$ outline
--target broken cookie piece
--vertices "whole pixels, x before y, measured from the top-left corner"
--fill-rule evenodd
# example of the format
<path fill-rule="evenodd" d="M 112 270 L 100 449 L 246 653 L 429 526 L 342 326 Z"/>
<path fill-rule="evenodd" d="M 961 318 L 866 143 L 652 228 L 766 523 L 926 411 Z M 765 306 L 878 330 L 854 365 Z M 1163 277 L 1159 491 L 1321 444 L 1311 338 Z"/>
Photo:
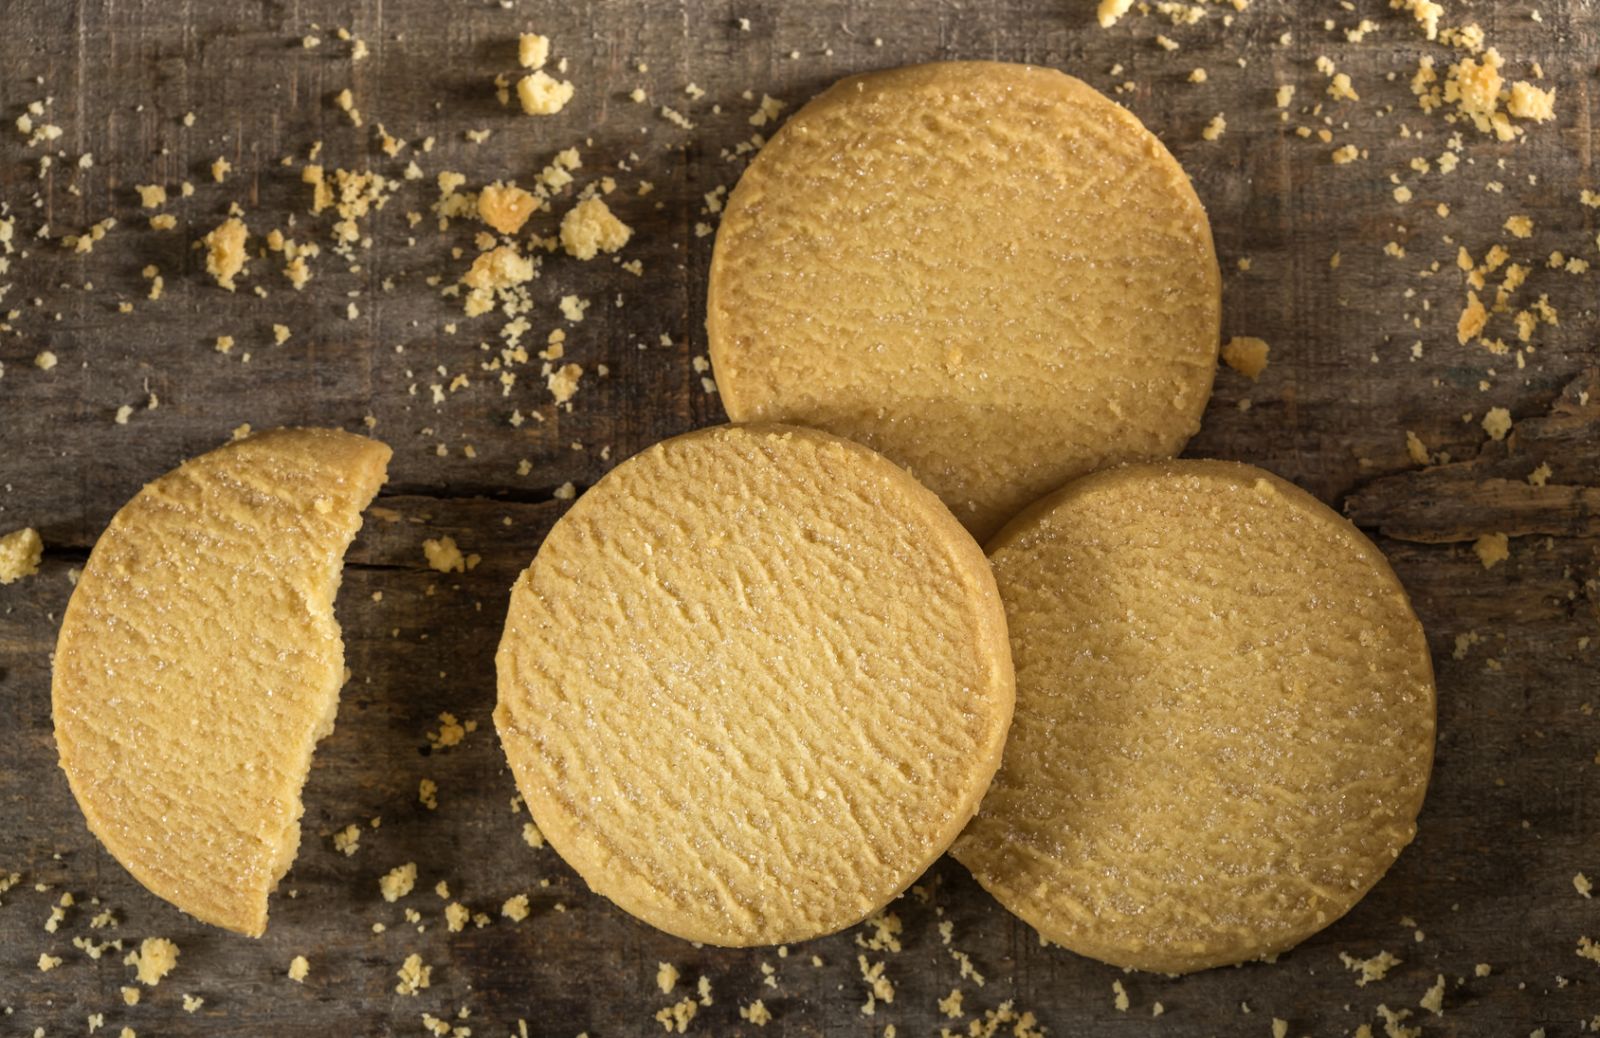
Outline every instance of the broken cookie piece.
<path fill-rule="evenodd" d="M 53 666 L 53 716 L 60 761 L 90 829 L 129 872 L 152 892 L 205 922 L 256 937 L 265 931 L 269 895 L 294 859 L 300 841 L 301 792 L 316 742 L 331 732 L 344 673 L 343 645 L 333 609 L 344 552 L 361 525 L 361 513 L 383 482 L 390 449 L 374 440 L 331 429 L 282 429 L 245 437 L 186 463 L 145 487 L 117 513 L 91 553 L 64 615 Z"/>

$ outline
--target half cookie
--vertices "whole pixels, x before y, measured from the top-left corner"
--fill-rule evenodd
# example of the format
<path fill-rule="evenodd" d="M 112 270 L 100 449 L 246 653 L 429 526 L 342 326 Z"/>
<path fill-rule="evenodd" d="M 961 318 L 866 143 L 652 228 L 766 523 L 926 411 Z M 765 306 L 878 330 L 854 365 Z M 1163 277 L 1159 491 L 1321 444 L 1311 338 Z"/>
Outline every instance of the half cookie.
<path fill-rule="evenodd" d="M 710 272 L 707 326 L 717 385 L 731 420 L 795 422 L 847 436 L 885 453 L 934 490 L 979 539 L 986 538 L 1022 507 L 1075 476 L 1115 463 L 1172 456 L 1196 432 L 1212 386 L 1219 340 L 1220 277 L 1206 214 L 1179 163 L 1133 115 L 1080 81 L 1050 69 L 989 61 L 918 65 L 842 80 L 804 107 L 764 147 L 737 184 L 720 225 Z"/>
<path fill-rule="evenodd" d="M 1435 695 L 1427 642 L 1402 588 L 1380 552 L 1349 523 L 1300 489 L 1258 468 L 1226 462 L 1194 461 L 1123 467 L 1081 479 L 1031 508 L 1006 527 L 989 548 L 1010 624 L 1017 679 L 1017 713 L 1001 769 L 976 818 L 952 851 L 993 895 L 1052 942 L 1115 965 L 1175 973 L 1250 960 L 1287 950 L 1343 915 L 1372 887 L 1413 837 L 1433 758 Z"/>
<path fill-rule="evenodd" d="M 343 673 L 343 647 L 333 608 L 345 551 L 361 525 L 360 514 L 384 481 L 390 448 L 366 438 L 334 430 L 283 429 L 250 436 L 187 462 L 143 488 L 114 518 L 96 544 L 66 610 L 54 658 L 53 713 L 61 762 L 92 833 L 149 890 L 201 920 L 256 937 L 266 929 L 268 895 L 291 864 L 299 843 L 300 796 L 315 742 L 332 730 Z"/>
<path fill-rule="evenodd" d="M 546 837 L 593 889 L 657 928 L 691 940 L 728 946 L 793 942 L 837 931 L 878 910 L 924 872 L 969 821 L 998 764 L 1013 706 L 1013 679 L 1002 608 L 983 552 L 934 495 L 881 455 L 825 433 L 779 425 L 700 430 L 653 446 L 610 472 L 558 522 L 514 588 L 498 663 L 500 701 L 494 717 L 520 790 Z"/>

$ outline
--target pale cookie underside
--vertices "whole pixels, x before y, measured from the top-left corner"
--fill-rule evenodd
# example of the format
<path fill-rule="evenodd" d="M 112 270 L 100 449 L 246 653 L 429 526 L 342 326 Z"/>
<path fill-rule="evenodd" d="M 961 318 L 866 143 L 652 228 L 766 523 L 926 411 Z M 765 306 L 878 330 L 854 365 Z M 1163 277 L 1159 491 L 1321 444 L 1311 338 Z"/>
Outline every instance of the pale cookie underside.
<path fill-rule="evenodd" d="M 91 829 L 113 855 L 148 889 L 203 921 L 253 936 L 265 931 L 268 894 L 292 862 L 299 840 L 300 795 L 315 742 L 331 731 L 343 674 L 342 640 L 332 609 L 345 550 L 361 525 L 360 513 L 381 486 L 390 450 L 379 442 L 335 430 L 289 429 L 257 434 L 193 459 L 143 488 L 115 517 L 94 547 L 63 618 L 53 672 L 53 713 L 61 763 Z"/>
<path fill-rule="evenodd" d="M 722 401 L 733 421 L 785 421 L 826 429 L 880 450 L 926 483 L 981 540 L 1028 502 L 1075 476 L 1112 463 L 1172 456 L 1196 431 L 1212 386 L 1220 328 L 1220 278 L 1206 214 L 1180 165 L 1135 117 L 1087 85 L 1053 70 L 1001 63 L 964 62 L 917 66 L 845 79 L 798 112 L 751 163 L 728 202 L 712 259 L 708 307 L 710 352 Z"/>
<path fill-rule="evenodd" d="M 779 426 L 704 429 L 654 446 L 610 472 L 559 521 L 515 587 L 498 658 L 500 699 L 495 718 L 519 787 L 544 835 L 595 890 L 654 926 L 688 939 L 723 945 L 781 944 L 836 931 L 879 909 L 925 870 L 969 820 L 998 763 L 1014 700 L 1009 653 L 997 591 L 981 550 L 937 498 L 880 455 L 826 433 Z"/>
<path fill-rule="evenodd" d="M 990 553 L 1007 610 L 1017 674 L 1017 708 L 1005 759 L 981 810 L 952 851 L 1001 902 L 1055 943 L 1113 964 L 1165 972 L 1183 972 L 1258 958 L 1288 949 L 1343 915 L 1374 885 L 1412 838 L 1431 768 L 1435 723 L 1432 668 L 1423 632 L 1397 579 L 1379 551 L 1349 523 L 1294 486 L 1249 465 L 1196 461 L 1132 466 L 1085 477 L 1028 510 L 991 542 Z"/>

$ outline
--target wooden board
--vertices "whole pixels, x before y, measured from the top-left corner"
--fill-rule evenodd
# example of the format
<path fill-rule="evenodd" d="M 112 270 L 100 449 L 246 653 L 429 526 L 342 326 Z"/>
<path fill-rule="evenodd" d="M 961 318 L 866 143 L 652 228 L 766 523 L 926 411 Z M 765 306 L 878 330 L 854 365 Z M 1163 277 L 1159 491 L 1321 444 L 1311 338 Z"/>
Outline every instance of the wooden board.
<path fill-rule="evenodd" d="M 25 878 L 0 900 L 0 1033 L 81 1034 L 91 1013 L 143 1035 L 420 1034 L 425 1011 L 482 1035 L 642 1035 L 704 975 L 713 989 L 690 1034 L 933 1035 L 1009 1003 L 1058 1035 L 1270 1035 L 1275 1016 L 1295 1035 L 1383 1031 L 1376 1006 L 1410 1010 L 1428 1035 L 1572 1035 L 1600 1010 L 1600 967 L 1575 955 L 1580 936 L 1600 937 L 1600 907 L 1574 890 L 1575 872 L 1600 873 L 1600 734 L 1593 643 L 1600 618 L 1600 382 L 1594 277 L 1549 267 L 1551 250 L 1596 261 L 1592 122 L 1600 8 L 1580 0 L 1470 7 L 1516 79 L 1540 62 L 1560 118 L 1507 143 L 1419 109 L 1408 84 L 1420 55 L 1453 60 L 1383 0 L 1343 7 L 1262 0 L 1179 27 L 1154 14 L 1100 30 L 1087 0 L 831 0 L 553 4 L 371 0 L 250 3 L 12 0 L 0 42 L 0 193 L 16 225 L 0 357 L 0 530 L 35 525 L 49 546 L 41 573 L 0 593 L 0 866 Z M 1266 338 L 1272 363 L 1256 384 L 1224 369 L 1192 454 L 1259 462 L 1343 508 L 1389 552 L 1428 630 L 1439 674 L 1440 753 L 1418 840 L 1356 911 L 1280 961 L 1176 979 L 1126 974 L 1040 944 L 947 859 L 895 908 L 901 951 L 860 948 L 861 929 L 787 951 L 694 948 L 636 923 L 588 892 L 553 852 L 523 845 L 513 786 L 489 727 L 495 646 L 509 585 L 564 506 L 555 489 L 590 484 L 613 463 L 663 437 L 722 418 L 691 360 L 702 354 L 709 193 L 735 181 L 763 92 L 795 106 L 844 73 L 947 57 L 1049 63 L 1115 94 L 1185 162 L 1211 214 L 1225 274 L 1225 333 Z M 205 928 L 147 895 L 89 837 L 56 764 L 49 717 L 49 655 L 74 570 L 114 511 L 145 481 L 248 424 L 364 425 L 396 447 L 390 485 L 352 552 L 339 605 L 353 677 L 306 791 L 305 843 L 260 942 Z M 555 410 L 532 359 L 506 396 L 492 371 L 500 320 L 467 321 L 441 293 L 475 253 L 467 222 L 440 232 L 430 211 L 439 171 L 528 181 L 556 150 L 581 146 L 580 184 L 611 175 L 642 273 L 550 256 L 535 287 L 530 349 L 558 326 L 585 375 L 571 412 Z M 1513 310 L 1546 294 L 1561 323 L 1539 325 L 1520 363 L 1508 313 L 1488 329 L 1513 345 L 1503 357 L 1455 337 L 1465 293 L 1457 248 L 1479 259 L 1497 242 L 1531 270 Z M 296 294 L 270 258 L 255 258 L 238 294 L 216 288 L 191 245 L 236 203 L 258 235 L 276 226 L 324 246 L 313 283 Z M 312 217 L 299 169 L 315 140 L 326 165 L 378 170 L 402 182 L 349 263 L 328 252 L 331 217 Z M 492 76 L 515 71 L 515 34 L 547 32 L 579 93 L 562 115 L 534 120 L 496 103 Z M 179 968 L 132 1008 L 117 993 L 133 974 L 114 951 L 92 961 L 71 940 L 154 936 L 179 943 Z M 428 571 L 420 541 L 445 533 L 484 560 L 472 573 Z M 9 123 L 44 96 L 61 138 L 34 148 Z M 431 753 L 426 735 L 446 710 L 483 726 L 458 747 Z M 859 956 L 885 963 L 896 997 L 867 1016 Z M 394 906 L 380 900 L 377 877 L 409 860 L 420 866 L 418 891 Z M 1360 988 L 1340 959 L 1383 951 L 1402 959 L 1385 980 Z M 133 185 L 166 184 L 176 229 L 150 230 Z M 432 985 L 415 998 L 395 994 L 395 969 L 414 950 L 433 966 Z M 448 934 L 437 881 L 492 924 Z M 1512 534 L 1510 560 L 1486 571 L 1471 546 L 1482 533 Z M 57 241 L 111 215 L 120 222 L 86 255 Z M 1350 74 L 1361 101 L 1328 98 L 1319 54 Z M 1505 441 L 1488 440 L 1479 420 L 1496 405 L 1517 419 Z M 354 857 L 335 852 L 330 834 L 354 822 L 365 830 Z M 556 300 L 573 293 L 593 303 L 581 325 L 561 320 Z M 671 995 L 656 990 L 657 963 L 673 962 L 686 978 Z M 759 1033 L 737 1008 L 760 996 L 774 1017 Z M 534 914 L 513 925 L 498 906 L 526 891 Z M 55 934 L 42 928 L 63 891 L 78 899 Z M 356 129 L 332 99 L 348 86 L 367 124 Z M 410 143 L 396 159 L 377 149 L 377 124 Z M 116 913 L 116 929 L 91 930 L 92 897 Z M 347 26 L 371 51 L 356 63 L 334 28 Z M 1461 134 L 1461 166 L 1442 174 L 1436 159 Z M 1442 975 L 1445 1016 L 1417 1005 Z M 1536 222 L 1528 241 L 1502 229 L 1513 213 Z M 421 778 L 439 783 L 437 811 L 417 803 Z M 946 1019 L 936 1001 L 960 987 L 963 1014 Z M 283 975 L 297 953 L 312 963 L 303 986 Z M 1408 429 L 1433 453 L 1424 465 L 1407 453 Z M 164 276 L 163 298 L 147 300 L 149 264 Z M 1347 166 L 1329 159 L 1345 143 L 1367 153 Z M 1357 44 L 1343 34 L 1365 17 L 1378 24 Z M 1228 129 L 1212 142 L 1200 130 L 1220 111 Z M 964 952 L 985 982 L 963 977 L 952 950 Z M 696 124 L 685 130 L 657 114 L 666 104 Z M 221 185 L 208 172 L 219 155 L 235 167 Z M 1299 88 L 1286 110 L 1274 98 L 1282 83 Z"/>

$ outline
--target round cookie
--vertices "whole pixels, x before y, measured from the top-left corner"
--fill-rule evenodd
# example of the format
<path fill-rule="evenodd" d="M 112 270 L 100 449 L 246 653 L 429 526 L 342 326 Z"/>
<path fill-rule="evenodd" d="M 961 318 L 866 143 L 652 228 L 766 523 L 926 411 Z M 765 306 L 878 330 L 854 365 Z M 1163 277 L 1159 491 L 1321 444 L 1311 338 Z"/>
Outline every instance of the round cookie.
<path fill-rule="evenodd" d="M 268 895 L 291 865 L 300 843 L 301 793 L 316 742 L 331 732 L 345 675 L 342 639 L 333 609 L 344 553 L 362 524 L 361 513 L 383 483 L 391 450 L 377 441 L 334 429 L 280 429 L 253 434 L 193 459 L 147 485 L 118 512 L 96 543 L 64 613 L 53 662 L 52 709 L 60 762 L 90 829 L 135 878 L 155 894 L 203 921 L 255 937 L 266 930 Z"/>
<path fill-rule="evenodd" d="M 926 870 L 970 820 L 999 762 L 1015 696 L 1003 609 L 983 552 L 934 495 L 881 455 L 827 433 L 779 425 L 704 429 L 657 444 L 620 465 L 580 498 L 555 526 L 515 586 L 497 659 L 500 699 L 494 718 L 519 788 L 544 836 L 595 890 L 635 916 L 685 939 L 730 947 L 799 941 L 845 928 L 882 907 Z"/>
<path fill-rule="evenodd" d="M 716 382 L 731 420 L 795 422 L 850 437 L 888 455 L 936 492 L 981 541 L 1025 505 L 1071 478 L 1115 463 L 1171 457 L 1195 434 L 1212 387 L 1220 332 L 1220 277 L 1206 214 L 1181 166 L 1137 118 L 1087 85 L 1055 70 L 991 61 L 917 65 L 841 80 L 797 112 L 750 164 L 727 203 L 711 263 L 707 325 Z"/>
<path fill-rule="evenodd" d="M 1121 467 L 1080 479 L 1029 509 L 998 534 L 989 549 L 1007 613 L 1016 668 L 1017 711 L 1002 765 L 977 817 L 952 851 L 999 901 L 1055 943 L 1115 965 L 1177 974 L 1285 951 L 1342 916 L 1372 887 L 1413 837 L 1433 759 L 1435 712 L 1433 673 L 1424 635 L 1400 584 L 1380 552 L 1347 521 L 1295 486 L 1255 467 L 1226 462 L 1181 461 Z"/>

